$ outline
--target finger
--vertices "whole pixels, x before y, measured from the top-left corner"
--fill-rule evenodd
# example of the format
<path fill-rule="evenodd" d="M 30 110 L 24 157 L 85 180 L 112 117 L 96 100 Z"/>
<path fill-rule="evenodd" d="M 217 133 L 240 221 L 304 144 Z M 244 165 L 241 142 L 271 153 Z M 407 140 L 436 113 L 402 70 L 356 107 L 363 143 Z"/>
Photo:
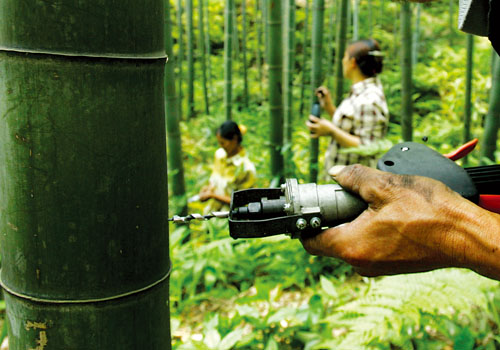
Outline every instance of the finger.
<path fill-rule="evenodd" d="M 336 172 L 337 169 L 332 169 L 334 174 L 334 179 L 343 187 L 347 190 L 360 195 L 365 201 L 369 202 L 373 201 L 373 193 L 376 186 L 390 181 L 388 177 L 391 175 L 381 171 L 358 164 L 347 166 L 346 167 Z"/>
<path fill-rule="evenodd" d="M 326 87 L 322 85 L 323 86 L 319 86 L 316 90 L 315 89 L 316 93 L 321 93 L 325 94 L 323 93 L 328 90 L 327 89 Z"/>
<path fill-rule="evenodd" d="M 355 239 L 355 235 L 362 231 L 363 227 L 366 227 L 365 223 L 370 220 L 372 214 L 368 211 L 364 211 L 358 218 L 351 222 L 328 229 L 313 237 L 301 239 L 303 246 L 310 254 L 324 256 L 339 258 L 351 264 L 356 265 L 359 261 L 359 256 L 361 256 L 357 249 L 359 245 L 359 240 Z"/>
<path fill-rule="evenodd" d="M 313 122 L 314 123 L 318 123 L 316 122 L 320 121 L 320 118 L 315 116 L 311 114 L 309 116 L 309 120 Z"/>

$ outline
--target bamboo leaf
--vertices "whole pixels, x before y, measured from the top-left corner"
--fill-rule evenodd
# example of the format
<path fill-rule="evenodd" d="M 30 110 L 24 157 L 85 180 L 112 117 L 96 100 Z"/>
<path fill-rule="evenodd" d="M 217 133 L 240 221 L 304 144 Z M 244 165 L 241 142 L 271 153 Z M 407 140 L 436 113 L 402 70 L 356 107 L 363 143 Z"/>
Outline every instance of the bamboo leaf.
<path fill-rule="evenodd" d="M 323 276 L 321 276 L 320 279 L 320 284 L 323 291 L 333 298 L 337 298 L 338 296 L 338 294 L 334 285 L 330 280 Z"/>
<path fill-rule="evenodd" d="M 242 339 L 243 335 L 243 330 L 241 329 L 236 329 L 225 336 L 220 343 L 217 349 L 220 350 L 228 350 L 232 348 L 238 341 Z"/>

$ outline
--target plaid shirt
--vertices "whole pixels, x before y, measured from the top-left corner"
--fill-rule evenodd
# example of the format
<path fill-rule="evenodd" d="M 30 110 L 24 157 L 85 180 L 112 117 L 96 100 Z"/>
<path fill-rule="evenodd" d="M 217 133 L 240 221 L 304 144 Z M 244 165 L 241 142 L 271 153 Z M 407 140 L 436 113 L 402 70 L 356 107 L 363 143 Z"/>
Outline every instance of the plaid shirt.
<path fill-rule="evenodd" d="M 381 139 L 386 135 L 389 116 L 388 108 L 381 83 L 377 78 L 372 77 L 352 85 L 350 94 L 338 107 L 333 115 L 332 122 L 345 131 L 360 138 L 362 146 L 370 143 Z M 375 156 L 364 156 L 352 153 L 338 153 L 342 147 L 333 137 L 325 156 L 325 169 L 328 171 L 333 165 L 347 165 L 359 163 L 368 166 L 375 167 L 377 160 Z"/>

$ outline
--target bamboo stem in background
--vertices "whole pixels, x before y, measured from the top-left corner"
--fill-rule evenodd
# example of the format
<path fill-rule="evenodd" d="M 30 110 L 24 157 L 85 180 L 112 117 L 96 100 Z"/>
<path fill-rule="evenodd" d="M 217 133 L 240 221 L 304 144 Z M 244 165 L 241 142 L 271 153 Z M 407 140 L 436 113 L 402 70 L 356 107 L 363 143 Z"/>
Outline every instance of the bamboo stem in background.
<path fill-rule="evenodd" d="M 195 69 L 194 64 L 194 36 L 193 13 L 193 0 L 186 0 L 186 10 L 187 32 L 187 50 L 188 72 L 187 78 L 188 90 L 188 98 L 187 102 L 188 106 L 188 118 L 193 118 L 195 113 L 194 92 Z"/>
<path fill-rule="evenodd" d="M 304 114 L 305 96 L 305 92 L 307 84 L 306 82 L 307 74 L 306 74 L 308 70 L 306 69 L 307 61 L 308 57 L 309 59 L 307 47 L 308 48 L 307 42 L 308 44 L 309 30 L 309 19 L 310 15 L 309 6 L 309 0 L 305 0 L 305 13 L 303 42 L 302 63 L 302 72 L 300 102 L 299 114 L 302 115 Z"/>
<path fill-rule="evenodd" d="M 487 159 L 494 163 L 496 162 L 495 155 L 498 132 L 500 124 L 500 56 L 495 52 L 493 52 L 492 77 L 492 86 L 490 92 L 489 109 L 485 119 L 484 130 L 481 146 L 481 164 L 485 164 Z"/>
<path fill-rule="evenodd" d="M 272 185 L 278 185 L 283 181 L 284 173 L 284 161 L 282 152 L 283 144 L 283 95 L 282 91 L 283 75 L 282 24 L 282 0 L 267 0 L 267 6 L 268 18 L 267 23 L 269 39 L 268 39 L 269 49 L 268 47 L 269 62 L 268 66 L 269 72 L 269 103 L 270 125 L 270 146 Z"/>
<path fill-rule="evenodd" d="M 324 18 L 324 0 L 313 0 L 313 14 L 312 47 L 311 87 L 311 94 L 310 105 L 318 101 L 318 99 L 315 93 L 315 89 L 321 85 L 322 81 L 321 71 L 323 54 L 322 49 Z M 311 182 L 316 182 L 318 177 L 318 162 L 319 142 L 319 138 L 312 139 L 311 137 L 310 144 L 309 180 Z"/>
<path fill-rule="evenodd" d="M 183 29 L 182 12 L 183 14 L 182 1 L 184 0 L 177 0 L 177 11 L 176 16 L 177 20 L 178 38 L 177 37 L 178 45 L 177 60 L 175 60 L 178 69 L 177 73 L 178 91 L 178 114 L 180 119 L 182 120 L 184 115 L 182 106 L 183 102 L 183 90 L 182 86 L 183 78 L 183 72 L 184 50 Z"/>
<path fill-rule="evenodd" d="M 348 27 L 347 21 L 348 19 L 348 0 L 338 0 L 338 13 L 339 19 L 337 22 L 336 45 L 335 55 L 335 78 L 334 99 L 334 103 L 337 107 L 340 104 L 343 98 L 343 89 L 344 81 L 342 64 L 342 60 L 346 47 L 346 42 Z"/>
<path fill-rule="evenodd" d="M 295 21 L 295 0 L 286 1 L 285 13 L 287 14 L 285 26 L 286 30 L 285 34 L 284 51 L 285 52 L 284 63 L 284 130 L 285 160 L 285 169 L 287 177 L 293 176 L 293 155 L 292 148 L 293 110 L 293 84 L 295 60 L 295 32 L 296 28 Z"/>
<path fill-rule="evenodd" d="M 172 25 L 170 15 L 170 4 L 168 0 L 165 3 L 166 16 L 165 21 L 165 48 L 169 61 L 165 69 L 165 92 L 166 106 L 165 111 L 166 115 L 167 149 L 168 166 L 170 170 L 170 189 L 175 200 L 173 201 L 175 205 L 173 209 L 174 213 L 178 215 L 187 215 L 187 202 L 185 186 L 182 145 L 180 128 L 179 126 L 180 118 L 177 107 L 178 101 L 178 96 L 176 90 L 174 66 L 176 62 L 176 58 L 173 52 L 173 42 L 171 32 Z"/>
<path fill-rule="evenodd" d="M 402 86 L 401 119 L 402 136 L 404 141 L 411 141 L 413 136 L 413 116 L 412 93 L 412 56 L 411 5 L 410 3 L 405 2 L 401 4 L 401 29 L 402 33 L 401 72 Z"/>
<path fill-rule="evenodd" d="M 233 32 L 233 20 L 234 0 L 226 0 L 225 15 L 224 50 L 224 98 L 225 120 L 232 120 L 232 72 Z"/>
<path fill-rule="evenodd" d="M 242 52 L 243 58 L 242 56 L 243 78 L 244 85 L 243 92 L 243 103 L 246 108 L 248 108 L 249 102 L 249 95 L 248 76 L 246 48 L 247 42 L 246 43 L 247 29 L 246 3 L 246 0 L 242 0 L 242 5 L 241 9 L 242 13 L 242 44 L 241 42 L 242 48 Z"/>
<path fill-rule="evenodd" d="M 464 121 L 463 144 L 471 140 L 471 129 L 472 105 L 471 101 L 472 97 L 472 88 L 473 66 L 474 36 L 471 34 L 467 34 L 467 52 L 466 71 L 465 90 L 464 113 Z M 463 164 L 466 165 L 467 163 L 467 154 L 462 160 Z"/>

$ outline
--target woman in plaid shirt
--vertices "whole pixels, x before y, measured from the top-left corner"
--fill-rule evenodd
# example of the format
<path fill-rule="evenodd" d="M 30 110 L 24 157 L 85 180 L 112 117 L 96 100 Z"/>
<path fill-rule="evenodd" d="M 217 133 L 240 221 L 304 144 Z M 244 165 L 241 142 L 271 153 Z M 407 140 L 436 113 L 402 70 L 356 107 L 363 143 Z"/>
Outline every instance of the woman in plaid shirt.
<path fill-rule="evenodd" d="M 373 39 L 355 41 L 348 47 L 342 60 L 344 77 L 351 80 L 353 84 L 349 96 L 343 100 L 338 107 L 334 106 L 331 99 L 330 93 L 326 87 L 319 87 L 316 91 L 321 107 L 332 117 L 331 121 L 310 115 L 306 124 L 311 132 L 311 137 L 315 138 L 323 136 L 331 136 L 331 141 L 325 157 L 325 167 L 326 171 L 335 165 L 348 165 L 357 163 L 373 167 L 377 164 L 375 155 L 365 156 L 353 153 L 339 152 L 343 149 L 365 145 L 381 139 L 386 135 L 389 116 L 388 109 L 382 86 L 377 76 L 382 70 L 383 59 L 378 42 Z"/>

